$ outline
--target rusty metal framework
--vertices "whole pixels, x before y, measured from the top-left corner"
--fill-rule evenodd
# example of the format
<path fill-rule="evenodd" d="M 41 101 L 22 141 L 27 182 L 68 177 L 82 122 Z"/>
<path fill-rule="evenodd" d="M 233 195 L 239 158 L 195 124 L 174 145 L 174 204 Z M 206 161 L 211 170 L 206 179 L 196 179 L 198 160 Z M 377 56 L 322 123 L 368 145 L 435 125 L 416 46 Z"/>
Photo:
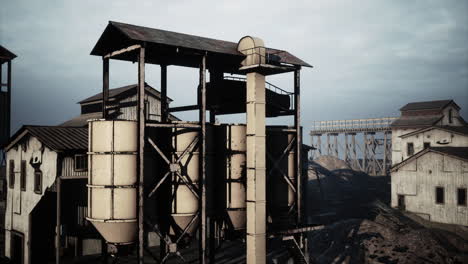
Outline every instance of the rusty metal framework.
<path fill-rule="evenodd" d="M 289 96 L 292 107 L 279 115 L 289 115 L 294 117 L 294 127 L 288 129 L 288 133 L 294 134 L 284 153 L 294 148 L 295 183 L 285 177 L 285 184 L 294 191 L 296 202 L 290 209 L 295 219 L 294 223 L 289 222 L 285 228 L 293 228 L 303 227 L 302 174 L 302 138 L 300 122 L 300 66 L 312 67 L 287 52 L 265 48 L 269 51 L 268 63 L 251 68 L 240 68 L 240 62 L 246 57 L 237 51 L 237 43 L 216 40 L 124 24 L 114 22 L 110 22 L 103 35 L 107 34 L 112 37 L 101 37 L 91 54 L 101 56 L 103 61 L 103 117 L 107 119 L 109 88 L 109 59 L 116 59 L 138 63 L 138 102 L 137 106 L 138 118 L 138 195 L 138 263 L 144 263 L 145 251 L 158 263 L 163 263 L 173 256 L 185 261 L 178 244 L 193 239 L 187 236 L 188 231 L 195 222 L 200 222 L 198 229 L 198 263 L 214 263 L 214 255 L 220 246 L 215 235 L 222 226 L 218 217 L 208 206 L 207 169 L 207 109 L 210 113 L 209 121 L 214 123 L 216 112 L 209 108 L 207 101 L 207 71 L 209 71 L 212 83 L 217 78 L 224 79 L 224 73 L 239 74 L 243 75 L 252 72 L 260 72 L 265 75 L 289 72 L 294 72 L 294 94 L 282 90 L 281 94 Z M 198 200 L 198 211 L 191 219 L 186 227 L 175 235 L 168 236 L 168 226 L 155 225 L 145 214 L 145 203 L 159 192 L 169 178 L 176 179 L 176 187 L 185 185 Z M 167 108 L 167 65 L 195 67 L 199 69 L 198 98 L 197 105 Z M 157 64 L 161 66 L 161 88 L 162 115 L 161 122 L 146 122 L 144 97 L 145 63 Z M 198 134 L 180 155 L 170 154 L 153 138 L 151 130 L 160 128 L 182 128 L 197 131 Z M 195 184 L 185 173 L 183 159 L 195 148 L 199 150 L 199 183 Z M 165 171 L 152 182 L 148 182 L 148 177 L 145 172 L 145 154 L 150 153 L 162 161 Z M 306 238 L 302 232 L 288 235 L 287 241 L 301 253 L 294 257 L 307 261 Z M 172 122 L 167 118 L 171 112 L 197 110 L 200 118 L 197 123 Z M 160 256 L 154 256 L 145 243 L 145 234 L 149 228 L 161 237 Z M 130 40 L 121 41 L 117 40 L 123 32 Z M 283 237 L 281 230 L 270 230 L 275 232 L 274 237 Z M 175 38 L 179 39 L 178 45 L 171 45 L 168 41 Z M 156 33 L 163 38 L 151 39 Z M 278 87 L 269 85 L 270 89 L 278 91 Z M 285 173 L 275 167 L 274 170 L 279 171 L 284 177 Z M 171 222 L 170 218 L 163 221 Z M 115 28 L 119 28 L 118 34 Z M 282 155 L 280 160 L 286 156 Z"/>
<path fill-rule="evenodd" d="M 383 118 L 355 119 L 349 120 L 341 120 L 319 121 L 314 122 L 310 131 L 311 143 L 315 149 L 312 151 L 311 158 L 313 160 L 325 155 L 333 156 L 342 159 L 354 170 L 362 171 L 370 175 L 380 175 L 384 176 L 388 175 L 391 164 L 391 123 L 398 118 L 392 117 L 385 117 Z"/>

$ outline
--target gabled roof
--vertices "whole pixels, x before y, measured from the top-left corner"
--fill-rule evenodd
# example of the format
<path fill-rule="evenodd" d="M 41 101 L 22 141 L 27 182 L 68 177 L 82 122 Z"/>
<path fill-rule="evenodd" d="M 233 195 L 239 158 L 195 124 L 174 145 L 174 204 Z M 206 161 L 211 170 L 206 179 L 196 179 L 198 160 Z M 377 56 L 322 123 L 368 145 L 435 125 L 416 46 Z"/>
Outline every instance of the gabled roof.
<path fill-rule="evenodd" d="M 4 47 L 0 45 L 0 63 L 5 63 L 3 62 L 9 61 L 17 57 L 16 55 Z"/>
<path fill-rule="evenodd" d="M 424 110 L 440 110 L 444 108 L 450 104 L 453 103 L 457 109 L 461 109 L 460 108 L 453 100 L 436 100 L 438 101 L 433 101 L 415 102 L 409 103 L 404 106 L 399 110 L 401 111 L 405 111 Z"/>
<path fill-rule="evenodd" d="M 34 136 L 46 146 L 52 150 L 60 152 L 61 151 L 88 150 L 88 128 L 69 127 L 49 126 L 37 126 L 25 125 L 14 134 L 10 139 L 10 141 L 5 149 L 8 151 L 10 149 L 22 138 L 28 134 Z"/>
<path fill-rule="evenodd" d="M 129 85 L 117 88 L 109 89 L 109 99 L 112 99 L 124 94 L 128 92 L 130 94 L 136 93 L 138 84 L 131 84 L 133 85 Z M 96 101 L 102 101 L 103 95 L 102 97 L 102 92 L 100 92 L 77 103 L 81 104 L 88 103 Z M 161 96 L 160 92 L 149 85 L 145 83 L 145 91 L 159 99 L 161 98 Z M 172 99 L 168 98 L 168 102 L 172 102 Z"/>
<path fill-rule="evenodd" d="M 417 128 L 422 127 L 435 126 L 443 117 L 443 115 L 422 115 L 420 116 L 402 116 L 396 120 L 391 124 L 391 127 L 408 127 L 406 128 L 415 127 Z"/>
<path fill-rule="evenodd" d="M 468 126 L 430 126 L 432 127 L 424 128 L 400 136 L 401 138 L 405 138 L 428 131 L 435 129 L 438 129 L 443 130 L 448 132 L 452 132 L 457 134 L 464 135 L 468 136 Z"/>
<path fill-rule="evenodd" d="M 192 67 L 199 67 L 201 55 L 208 53 L 207 68 L 214 67 L 225 72 L 238 73 L 241 62 L 246 56 L 237 50 L 237 42 L 233 42 L 174 32 L 111 21 L 109 23 L 91 52 L 91 55 L 104 56 L 110 53 L 133 45 L 142 44 L 146 47 L 145 63 L 173 65 Z M 279 63 L 291 65 L 298 67 L 304 66 L 308 68 L 312 66 L 298 58 L 288 52 L 267 48 L 267 53 L 278 58 Z M 136 51 L 131 52 L 127 52 L 111 58 L 115 59 L 130 61 L 136 61 Z"/>
<path fill-rule="evenodd" d="M 464 161 L 468 161 L 468 147 L 429 147 L 409 157 L 403 161 L 393 166 L 391 170 L 392 171 L 396 170 L 402 167 L 415 159 L 416 159 L 430 152 L 437 153 L 444 155 L 447 155 L 454 158 L 460 159 Z"/>

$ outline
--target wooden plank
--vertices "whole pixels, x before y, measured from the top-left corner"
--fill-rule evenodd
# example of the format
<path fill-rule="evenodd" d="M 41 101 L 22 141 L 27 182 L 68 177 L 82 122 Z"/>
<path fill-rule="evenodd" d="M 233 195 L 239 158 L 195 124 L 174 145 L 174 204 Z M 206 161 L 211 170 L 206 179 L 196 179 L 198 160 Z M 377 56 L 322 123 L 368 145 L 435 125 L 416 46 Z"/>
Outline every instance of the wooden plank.
<path fill-rule="evenodd" d="M 200 135 L 200 139 L 201 145 L 200 152 L 200 175 L 201 179 L 200 183 L 201 187 L 201 199 L 199 199 L 200 203 L 201 217 L 201 224 L 199 232 L 200 241 L 199 250 L 199 263 L 204 264 L 208 263 L 207 254 L 207 215 L 206 180 L 206 54 L 202 58 L 200 67 L 199 76 L 199 116 L 200 128 L 201 126 Z"/>
<path fill-rule="evenodd" d="M 102 116 L 105 120 L 107 118 L 108 108 L 109 88 L 109 59 L 107 58 L 103 58 L 103 89 L 102 94 L 103 92 L 102 109 Z"/>
<path fill-rule="evenodd" d="M 296 165 L 296 185 L 297 183 L 296 190 L 297 190 L 296 194 L 297 216 L 297 223 L 299 224 L 303 221 L 302 204 L 302 153 L 302 138 L 300 120 L 300 69 L 296 69 L 294 72 L 294 105 L 295 103 L 294 110 L 294 122 L 296 131 L 296 155 L 295 159 Z"/>
<path fill-rule="evenodd" d="M 169 108 L 169 112 L 179 112 L 183 111 L 198 110 L 199 108 L 199 106 L 197 105 L 190 105 L 186 106 L 182 106 Z"/>
<path fill-rule="evenodd" d="M 138 59 L 138 89 L 137 94 L 138 102 L 137 106 L 138 114 L 138 127 L 139 131 L 138 144 L 138 174 L 139 178 L 138 191 L 139 196 L 138 201 L 138 239 L 139 243 L 138 250 L 138 264 L 144 264 L 144 157 L 145 135 L 145 104 L 144 100 L 145 90 L 145 48 L 141 46 Z"/>
<path fill-rule="evenodd" d="M 168 112 L 167 93 L 167 65 L 161 65 L 161 113 L 161 122 L 165 123 L 166 122 L 168 121 Z"/>
<path fill-rule="evenodd" d="M 115 56 L 128 52 L 133 50 L 140 49 L 141 51 L 141 45 L 137 44 L 136 44 L 123 49 L 112 52 L 102 57 L 105 59 L 108 59 Z"/>

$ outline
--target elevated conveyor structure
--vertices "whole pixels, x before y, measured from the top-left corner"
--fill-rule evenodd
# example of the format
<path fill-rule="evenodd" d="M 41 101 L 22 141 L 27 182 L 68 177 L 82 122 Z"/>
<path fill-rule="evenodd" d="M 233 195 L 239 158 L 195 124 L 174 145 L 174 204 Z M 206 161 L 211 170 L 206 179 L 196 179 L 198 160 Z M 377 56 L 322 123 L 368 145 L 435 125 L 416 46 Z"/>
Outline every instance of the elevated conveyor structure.
<path fill-rule="evenodd" d="M 376 175 L 387 176 L 392 163 L 391 160 L 391 123 L 397 119 L 396 117 L 386 117 L 382 118 L 377 118 L 342 120 L 314 121 L 310 133 L 311 143 L 314 148 L 311 158 L 313 160 L 325 155 L 334 156 L 345 161 L 349 166 L 355 170 L 362 171 L 370 175 Z"/>

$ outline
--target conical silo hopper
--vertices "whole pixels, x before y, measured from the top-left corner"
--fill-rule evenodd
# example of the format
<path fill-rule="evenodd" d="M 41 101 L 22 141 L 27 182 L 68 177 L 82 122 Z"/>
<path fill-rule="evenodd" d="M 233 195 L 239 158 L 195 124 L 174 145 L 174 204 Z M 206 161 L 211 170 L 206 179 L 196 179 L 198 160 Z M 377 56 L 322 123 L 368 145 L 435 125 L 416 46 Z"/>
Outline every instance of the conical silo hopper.
<path fill-rule="evenodd" d="M 89 148 L 88 157 L 89 161 L 88 176 L 88 214 L 87 218 L 96 228 L 108 243 L 119 244 L 127 244 L 135 241 L 137 232 L 137 191 L 136 187 L 137 179 L 136 171 L 137 157 L 137 123 L 133 121 L 113 120 L 109 121 L 103 120 L 94 120 L 89 122 Z"/>
<path fill-rule="evenodd" d="M 173 163 L 173 169 L 171 184 L 171 195 L 173 198 L 171 202 L 171 216 L 177 226 L 181 231 L 186 229 L 186 234 L 191 235 L 197 228 L 200 220 L 197 216 L 199 208 L 199 201 L 193 190 L 200 190 L 200 142 L 199 138 L 200 134 L 197 129 L 185 128 L 172 128 L 171 139 L 171 147 L 172 151 L 171 156 L 172 160 L 176 161 L 180 159 L 180 163 Z M 207 126 L 206 135 L 206 175 L 207 181 L 209 181 L 213 159 L 211 134 L 212 130 L 210 126 Z M 190 182 L 190 186 L 196 187 L 191 189 L 186 182 Z M 170 234 L 176 233 L 173 229 Z M 185 179 L 186 183 L 181 178 Z"/>

